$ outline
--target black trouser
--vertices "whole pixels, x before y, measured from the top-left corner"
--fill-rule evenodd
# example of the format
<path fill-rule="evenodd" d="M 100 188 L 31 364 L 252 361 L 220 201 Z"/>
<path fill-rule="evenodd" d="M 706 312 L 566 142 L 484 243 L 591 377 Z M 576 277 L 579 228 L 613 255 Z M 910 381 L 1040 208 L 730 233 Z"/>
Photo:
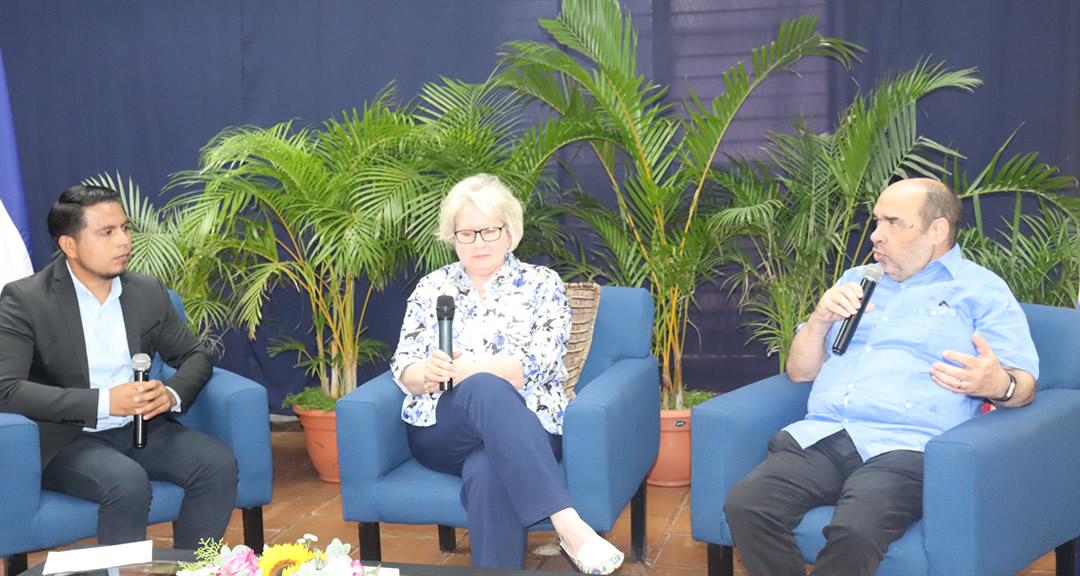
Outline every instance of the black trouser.
<path fill-rule="evenodd" d="M 151 497 L 151 480 L 162 480 L 182 486 L 185 493 L 174 531 L 174 548 L 194 550 L 198 548 L 200 539 L 218 539 L 222 537 L 229 522 L 236 499 L 238 473 L 236 459 L 227 447 L 208 435 L 180 424 L 168 416 L 160 415 L 147 422 L 147 439 L 145 449 L 133 449 L 132 424 L 99 432 L 82 432 L 47 465 L 42 475 L 43 488 L 99 503 L 97 541 L 103 545 L 145 540 Z"/>
<path fill-rule="evenodd" d="M 787 432 L 781 431 L 770 440 L 768 459 L 731 489 L 726 501 L 725 511 L 734 542 L 749 573 L 753 576 L 806 576 L 804 561 L 792 531 L 810 509 L 828 505 L 836 505 L 832 520 L 823 530 L 827 543 L 817 556 L 813 576 L 841 575 L 846 576 L 873 575 L 891 543 L 899 538 L 922 515 L 923 453 L 904 450 L 888 452 L 863 462 L 846 431 L 838 432 L 803 450 Z"/>

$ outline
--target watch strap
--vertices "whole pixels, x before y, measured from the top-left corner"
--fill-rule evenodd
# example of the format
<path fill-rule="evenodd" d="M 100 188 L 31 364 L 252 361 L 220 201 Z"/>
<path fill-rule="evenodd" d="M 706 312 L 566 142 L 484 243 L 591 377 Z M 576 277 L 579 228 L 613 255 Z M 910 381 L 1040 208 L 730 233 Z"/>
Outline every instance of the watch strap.
<path fill-rule="evenodd" d="M 1009 385 L 1005 395 L 1001 398 L 991 399 L 992 402 L 997 403 L 1006 403 L 1012 399 L 1016 389 L 1017 381 L 1014 375 L 1010 371 L 1005 371 L 1009 378 Z"/>

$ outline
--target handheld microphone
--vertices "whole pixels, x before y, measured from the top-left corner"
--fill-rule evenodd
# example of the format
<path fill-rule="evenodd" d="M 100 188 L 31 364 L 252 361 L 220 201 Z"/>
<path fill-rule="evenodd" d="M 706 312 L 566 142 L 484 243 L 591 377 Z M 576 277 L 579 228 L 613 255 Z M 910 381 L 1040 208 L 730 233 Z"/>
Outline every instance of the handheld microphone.
<path fill-rule="evenodd" d="M 149 382 L 149 372 L 151 365 L 151 359 L 146 353 L 139 353 L 132 356 L 132 367 L 134 371 L 134 382 Z M 142 415 L 135 415 L 133 423 L 133 440 L 134 448 L 140 449 L 145 447 L 147 434 L 145 421 Z"/>
<path fill-rule="evenodd" d="M 883 269 L 879 264 L 871 264 L 864 269 L 864 276 L 861 284 L 863 295 L 858 309 L 855 314 L 845 319 L 841 326 L 832 348 L 833 353 L 840 355 L 844 354 L 857 328 L 863 314 L 869 302 L 877 282 L 881 280 L 884 274 Z"/>
<path fill-rule="evenodd" d="M 452 323 L 454 315 L 455 306 L 453 297 L 448 295 L 442 295 L 437 298 L 436 310 L 439 332 L 439 348 L 453 359 L 453 340 Z M 453 389 L 453 380 L 451 379 L 446 382 L 440 384 L 440 390 L 447 391 Z"/>

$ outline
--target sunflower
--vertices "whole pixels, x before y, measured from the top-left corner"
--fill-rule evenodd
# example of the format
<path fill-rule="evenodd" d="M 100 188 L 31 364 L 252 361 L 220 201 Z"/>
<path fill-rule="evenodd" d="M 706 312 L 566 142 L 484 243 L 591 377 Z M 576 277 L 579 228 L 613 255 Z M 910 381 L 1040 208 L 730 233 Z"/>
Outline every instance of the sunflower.
<path fill-rule="evenodd" d="M 266 549 L 260 559 L 259 566 L 264 576 L 289 576 L 297 571 L 301 565 L 315 557 L 315 553 L 306 546 L 298 543 L 276 545 Z"/>

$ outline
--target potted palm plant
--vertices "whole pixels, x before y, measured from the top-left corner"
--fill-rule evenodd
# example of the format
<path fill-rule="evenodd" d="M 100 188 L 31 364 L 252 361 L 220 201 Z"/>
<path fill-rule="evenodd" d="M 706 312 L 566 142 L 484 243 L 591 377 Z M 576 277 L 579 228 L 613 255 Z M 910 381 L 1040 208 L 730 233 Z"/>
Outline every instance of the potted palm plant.
<path fill-rule="evenodd" d="M 285 399 L 302 418 L 312 459 L 323 480 L 337 481 L 337 462 L 332 409 L 336 400 L 357 386 L 357 367 L 381 357 L 387 345 L 363 337 L 365 313 L 373 291 L 382 286 L 408 260 L 409 244 L 396 209 L 401 205 L 378 198 L 361 182 L 366 168 L 398 153 L 400 142 L 408 138 L 414 122 L 407 112 L 394 108 L 385 94 L 361 111 L 326 124 L 324 130 L 294 129 L 289 122 L 267 128 L 251 127 L 225 129 L 202 150 L 198 169 L 178 174 L 169 186 L 191 189 L 170 204 L 181 216 L 181 232 L 189 244 L 199 246 L 191 265 L 192 277 L 201 276 L 213 298 L 225 299 L 231 325 L 244 328 L 252 338 L 261 323 L 263 306 L 274 290 L 283 286 L 301 292 L 307 304 L 313 348 L 292 337 L 276 339 L 270 353 L 296 352 L 302 365 L 321 385 Z M 323 456 L 321 448 L 332 448 L 334 453 Z M 368 284 L 360 295 L 361 278 Z"/>
<path fill-rule="evenodd" d="M 1053 192 L 1076 182 L 1055 175 L 1056 169 L 1035 162 L 1034 154 L 1019 155 L 998 167 L 1007 140 L 990 164 L 973 179 L 957 168 L 959 153 L 918 135 L 916 102 L 933 91 L 949 88 L 970 92 L 981 84 L 971 69 L 952 71 L 924 60 L 909 71 L 882 81 L 874 91 L 856 99 L 840 117 L 834 132 L 818 134 L 800 122 L 793 133 L 771 135 L 770 163 L 735 162 L 729 169 L 715 171 L 710 175 L 733 196 L 731 203 L 710 216 L 709 226 L 718 234 L 745 234 L 750 254 L 739 254 L 743 270 L 728 280 L 741 288 L 742 309 L 754 315 L 748 325 L 771 353 L 778 353 L 782 372 L 798 324 L 806 320 L 823 294 L 847 267 L 864 263 L 870 254 L 865 242 L 873 227 L 868 212 L 878 195 L 893 179 L 916 176 L 939 177 L 948 173 L 946 159 L 953 159 L 951 185 L 958 194 L 975 202 L 976 229 L 961 230 L 959 237 L 966 256 L 1001 273 L 1022 300 L 1040 301 L 1033 288 L 1050 276 L 1061 278 L 1053 303 L 1069 303 L 1076 295 L 1076 201 Z M 983 228 L 979 197 L 1005 193 L 1016 194 L 1016 208 L 1003 245 L 996 238 L 997 230 Z M 1029 217 L 1026 221 L 1034 235 L 1021 235 L 1021 197 L 1037 198 L 1050 223 Z"/>
<path fill-rule="evenodd" d="M 541 24 L 564 49 L 532 41 L 510 42 L 502 59 L 501 84 L 549 109 L 561 125 L 579 129 L 566 143 L 586 143 L 594 151 L 615 193 L 617 208 L 612 210 L 581 194 L 571 212 L 589 224 L 598 237 L 594 255 L 604 266 L 577 265 L 579 273 L 624 285 L 649 287 L 656 305 L 653 347 L 661 365 L 664 408 L 674 407 L 665 424 L 665 432 L 679 433 L 686 438 L 680 483 L 689 481 L 689 413 L 683 410 L 682 354 L 695 291 L 703 282 L 713 280 L 724 260 L 724 237 L 712 233 L 705 225 L 715 206 L 708 176 L 719 146 L 740 107 L 760 84 L 776 72 L 788 70 L 806 55 L 824 55 L 849 66 L 855 57 L 856 46 L 840 40 L 825 38 L 815 32 L 815 19 L 803 18 L 783 24 L 776 41 L 753 51 L 750 71 L 740 64 L 723 74 L 728 91 L 704 103 L 692 92 L 686 117 L 675 116 L 662 99 L 667 89 L 644 79 L 637 71 L 637 36 L 628 13 L 616 1 L 566 0 L 556 20 L 541 20 Z"/>
<path fill-rule="evenodd" d="M 359 111 L 325 122 L 320 129 L 294 129 L 291 121 L 268 128 L 246 127 L 225 129 L 202 150 L 199 169 L 180 173 L 170 185 L 188 190 L 168 206 L 181 215 L 178 223 L 185 245 L 194 247 L 187 275 L 207 288 L 207 300 L 223 299 L 230 326 L 244 328 L 252 338 L 263 319 L 263 306 L 276 288 L 290 288 L 302 294 L 307 303 L 313 346 L 293 337 L 275 339 L 270 354 L 295 353 L 301 366 L 321 384 L 285 398 L 284 403 L 300 415 L 312 460 L 324 481 L 338 481 L 335 402 L 358 385 L 357 367 L 379 359 L 389 346 L 364 337 L 366 312 L 374 294 L 411 266 L 422 273 L 449 262 L 453 254 L 436 236 L 439 205 L 447 190 L 460 179 L 482 171 L 500 176 L 527 206 L 528 241 L 519 246 L 519 253 L 564 251 L 570 236 L 535 199 L 550 182 L 542 172 L 555 147 L 517 132 L 519 110 L 510 95 L 499 93 L 494 83 L 470 84 L 447 80 L 424 86 L 416 107 L 395 107 L 389 90 Z"/>

